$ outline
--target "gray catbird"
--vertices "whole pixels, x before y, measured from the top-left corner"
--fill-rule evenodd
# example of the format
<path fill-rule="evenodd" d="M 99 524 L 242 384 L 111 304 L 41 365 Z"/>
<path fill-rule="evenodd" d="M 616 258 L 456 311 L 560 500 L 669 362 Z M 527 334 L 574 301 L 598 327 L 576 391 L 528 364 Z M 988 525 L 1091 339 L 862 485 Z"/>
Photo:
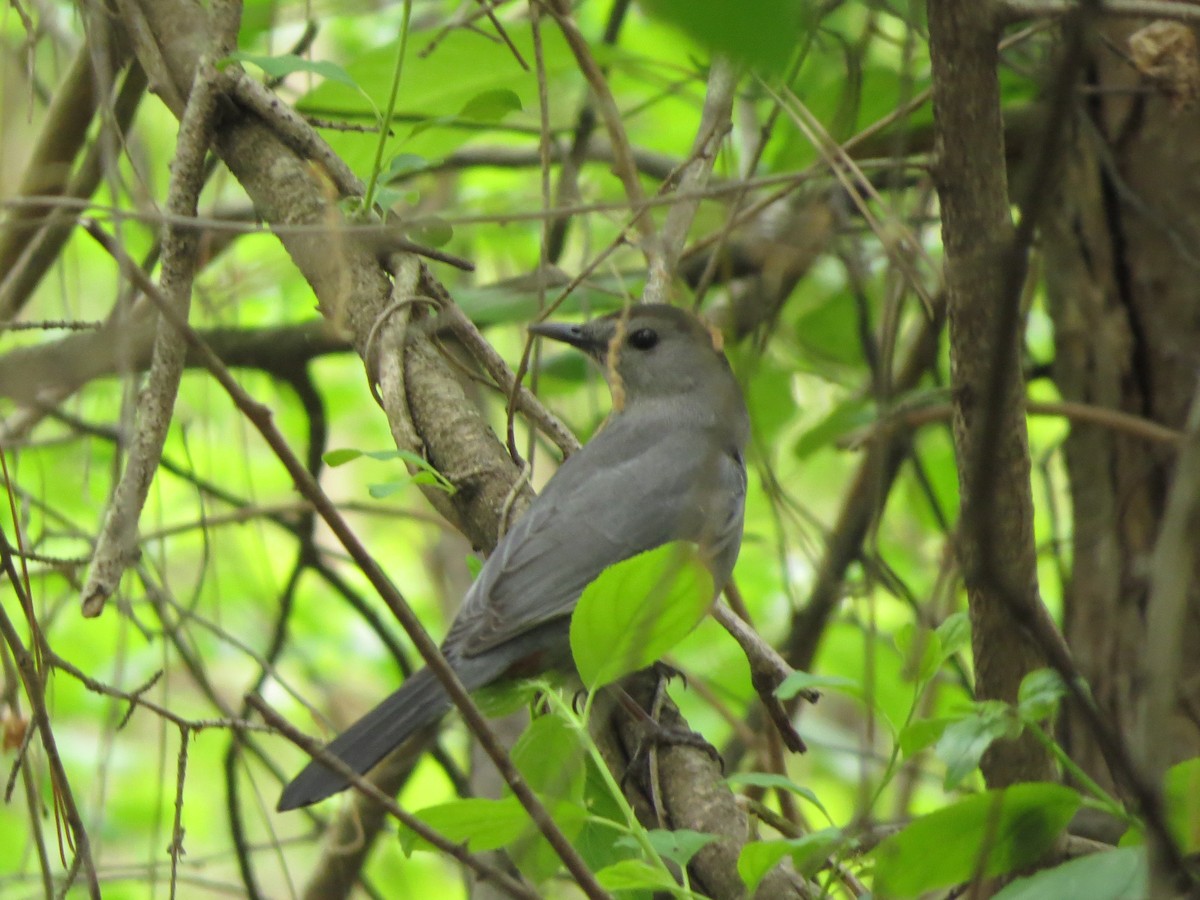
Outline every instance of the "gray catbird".
<path fill-rule="evenodd" d="M 666 305 L 642 305 L 579 325 L 537 324 L 529 331 L 579 348 L 603 367 L 613 394 L 613 413 L 596 436 L 562 464 L 530 507 L 499 542 L 470 589 L 440 649 L 468 691 L 507 679 L 572 668 L 568 636 L 570 616 L 584 587 L 610 565 L 675 540 L 695 541 L 720 593 L 730 576 L 741 543 L 746 479 L 743 452 L 749 428 L 744 400 L 715 334 L 692 314 Z M 452 705 L 440 682 L 426 669 L 413 674 L 400 688 L 334 740 L 327 749 L 362 774 L 412 734 L 443 716 Z M 285 789 L 277 808 L 287 810 L 311 804 L 349 786 L 346 780 L 313 760 Z"/>

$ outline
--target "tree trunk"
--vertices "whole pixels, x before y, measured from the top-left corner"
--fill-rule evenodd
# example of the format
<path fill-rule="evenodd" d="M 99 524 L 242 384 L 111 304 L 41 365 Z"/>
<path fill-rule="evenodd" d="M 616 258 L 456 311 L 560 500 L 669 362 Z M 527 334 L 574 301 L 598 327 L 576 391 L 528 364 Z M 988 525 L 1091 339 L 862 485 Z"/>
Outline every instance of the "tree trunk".
<path fill-rule="evenodd" d="M 1054 213 L 1045 224 L 1046 281 L 1057 335 L 1056 381 L 1065 399 L 1124 412 L 1175 428 L 1183 426 L 1200 371 L 1200 310 L 1196 288 L 1200 265 L 1200 122 L 1181 94 L 1140 75 L 1115 48 L 1127 48 L 1138 24 L 1111 22 L 1091 50 L 1087 72 L 1090 90 L 1079 105 Z M 1147 645 L 1146 614 L 1152 552 L 1160 527 L 1175 459 L 1175 449 L 1118 429 L 1075 423 L 1065 445 L 1073 512 L 1073 573 L 1065 597 L 1064 627 L 1071 649 L 1100 706 L 1123 734 L 1136 735 L 1147 659 L 1162 649 Z M 1180 701 L 1171 732 L 1152 739 L 1169 742 L 1173 759 L 1195 755 L 1200 744 L 1200 659 L 1193 654 L 1179 674 Z M 1113 784 L 1098 750 L 1077 719 L 1067 717 L 1062 731 L 1070 755 L 1104 785 Z M 1200 606 L 1193 591 L 1183 629 L 1184 646 L 1195 646 L 1200 637 Z M 1192 31 L 1179 24 L 1172 40 L 1186 49 Z"/>

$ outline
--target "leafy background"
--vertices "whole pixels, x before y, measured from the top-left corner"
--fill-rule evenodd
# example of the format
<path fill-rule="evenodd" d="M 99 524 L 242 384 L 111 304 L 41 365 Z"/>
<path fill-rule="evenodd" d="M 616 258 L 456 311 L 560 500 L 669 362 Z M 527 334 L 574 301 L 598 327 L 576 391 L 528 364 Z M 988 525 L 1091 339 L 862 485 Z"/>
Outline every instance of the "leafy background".
<path fill-rule="evenodd" d="M 884 384 L 930 324 L 943 289 L 938 207 L 930 176 L 931 76 L 925 11 L 917 4 L 760 2 L 732 14 L 724 2 L 580 3 L 571 13 L 604 75 L 651 196 L 692 149 L 714 53 L 742 66 L 733 118 L 689 239 L 701 264 L 714 237 L 737 252 L 714 263 L 703 309 L 723 329 L 754 420 L 750 491 L 737 584 L 756 629 L 777 648 L 816 647 L 809 668 L 825 696 L 796 719 L 810 751 L 779 762 L 747 727 L 763 729 L 744 656 L 712 620 L 701 622 L 669 655 L 689 681 L 671 690 L 689 724 L 720 749 L 738 748 L 729 783 L 747 795 L 755 832 L 738 870 L 750 884 L 785 856 L 834 896 L 914 896 L 1034 863 L 1085 800 L 1116 815 L 1136 846 L 1142 822 L 1106 780 L 1093 784 L 1062 755 L 1074 786 L 1023 784 L 1000 815 L 978 766 L 992 740 L 1047 723 L 1063 687 L 1045 673 L 1027 683 L 1019 705 L 975 703 L 965 594 L 953 556 L 959 498 L 946 341 L 898 396 Z M 256 722 L 241 701 L 253 689 L 304 731 L 330 737 L 389 692 L 414 654 L 363 576 L 319 525 L 314 547 L 339 586 L 300 565 L 293 526 L 308 512 L 279 463 L 206 372 L 185 372 L 163 456 L 141 519 L 141 556 L 103 617 L 79 616 L 80 583 L 134 423 L 141 366 L 123 356 L 123 329 L 80 343 L 131 297 L 110 256 L 78 227 L 9 319 L 37 326 L 5 331 L 0 361 L 8 493 L 27 561 L 33 617 L 56 654 L 88 677 L 154 703 L 193 723 L 180 782 L 181 729 L 152 711 L 95 691 L 61 666 L 46 681 L 46 702 L 106 897 L 302 895 L 332 813 L 276 815 L 277 790 L 306 757 L 270 732 L 252 734 L 261 754 L 232 755 L 231 717 Z M 492 23 L 475 4 L 294 4 L 248 0 L 234 59 L 310 120 L 412 239 L 471 262 L 471 273 L 432 263 L 454 299 L 514 368 L 524 349 L 524 328 L 558 292 L 529 281 L 542 265 L 583 279 L 556 316 L 603 312 L 642 292 L 645 260 L 626 234 L 631 213 L 599 129 L 574 182 L 538 163 L 541 136 L 569 147 L 589 106 L 587 82 L 561 31 L 539 5 L 499 4 Z M 470 577 L 472 549 L 428 504 L 398 460 L 364 455 L 321 470 L 321 482 L 433 634 L 442 634 Z M 312 291 L 227 170 L 216 165 L 201 196 L 200 215 L 244 226 L 207 231 L 190 321 L 211 337 L 276 328 L 279 342 L 319 319 Z M 75 5 L 11 5 L 3 17 L 0 195 L 7 208 L 6 241 L 28 232 L 17 197 L 46 193 L 21 178 L 37 164 L 56 91 L 95 25 Z M 236 374 L 300 454 L 350 448 L 387 457 L 392 437 L 367 388 L 362 361 L 336 334 L 310 356 L 301 344 L 287 378 L 249 353 Z M 105 158 L 104 175 L 81 208 L 139 261 L 158 248 L 177 121 L 151 92 Z M 456 772 L 469 766 L 468 735 L 453 721 L 398 796 L 475 851 L 523 843 L 529 828 L 512 799 L 457 804 Z M 1072 496 L 1063 456 L 1068 420 L 1053 414 L 1028 418 L 1039 596 L 1060 619 L 1072 567 Z M 71 861 L 36 738 L 27 760 L 36 798 L 19 781 L 0 814 L 0 894 L 19 897 L 48 893 L 38 856 L 60 880 Z M 453 896 L 469 890 L 453 862 L 387 833 L 370 856 L 360 889 L 375 896 Z M 569 353 L 546 347 L 535 360 L 537 393 L 586 440 L 609 407 L 602 379 Z M 822 565 L 858 478 L 873 501 L 872 525 L 837 584 L 836 614 L 803 633 Z M 1042 96 L 1054 30 L 1012 30 L 1000 74 L 1005 111 L 1019 114 Z M 1057 333 L 1043 283 L 1035 276 L 1025 296 L 1023 360 L 1029 399 L 1052 405 L 1062 398 L 1042 370 L 1055 359 Z M 686 860 L 692 836 L 651 832 L 609 857 L 608 884 L 644 893 L 658 884 L 655 854 Z M 1131 847 L 1069 862 L 1078 896 L 1134 896 L 1146 860 Z M 582 752 L 566 711 L 536 723 L 514 753 L 532 769 Z M 1196 850 L 1195 765 L 1172 769 L 1170 814 L 1182 848 Z M 898 424 L 915 427 L 894 484 L 863 466 L 867 446 Z M 10 645 L 3 653 L 7 766 L 28 720 Z M 512 852 L 548 896 L 575 895 L 543 848 L 525 856 Z M 593 766 L 588 778 L 547 786 L 617 819 Z M 546 258 L 547 183 L 571 212 L 560 252 Z M 534 484 L 545 481 L 557 456 L 518 420 L 518 447 L 535 450 Z M 498 434 L 506 433 L 505 398 L 478 384 L 471 394 Z M 1068 896 L 1062 884 L 1022 889 L 1018 881 L 1005 896 Z M 180 785 L 185 855 L 169 852 Z M 778 191 L 764 214 L 735 222 L 735 211 Z M 612 843 L 609 830 L 575 830 L 580 845 Z M 100 147 L 113 133 L 95 123 L 85 142 Z M 696 278 L 674 285 L 679 303 L 693 299 Z M 23 620 L 15 593 L 4 593 L 6 615 Z M 859 169 L 835 166 L 843 142 Z M 969 839 L 996 825 L 984 846 Z"/>

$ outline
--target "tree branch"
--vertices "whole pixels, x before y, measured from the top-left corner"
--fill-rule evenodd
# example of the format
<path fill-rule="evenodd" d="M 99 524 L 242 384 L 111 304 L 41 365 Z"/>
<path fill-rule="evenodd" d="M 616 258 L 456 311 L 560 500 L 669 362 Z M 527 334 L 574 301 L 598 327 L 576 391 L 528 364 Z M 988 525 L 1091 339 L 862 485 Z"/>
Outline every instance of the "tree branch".
<path fill-rule="evenodd" d="M 928 6 L 935 120 L 941 150 L 934 174 L 941 202 L 950 333 L 955 442 L 961 492 L 961 530 L 958 553 L 969 600 L 978 697 L 1015 702 L 1022 677 L 1045 664 L 1045 658 L 1024 625 L 1044 612 L 1038 596 L 1029 457 L 1020 374 L 1019 288 L 1023 279 L 1023 258 L 1013 254 L 1015 232 L 1009 209 L 998 79 L 998 32 L 991 5 L 973 0 L 930 0 Z M 1014 741 L 997 742 L 984 758 L 982 768 L 990 787 L 1054 778 L 1052 760 L 1031 734 Z"/>
<path fill-rule="evenodd" d="M 159 320 L 148 381 L 138 399 L 136 435 L 124 470 L 109 503 L 82 594 L 83 614 L 88 617 L 99 615 L 137 551 L 137 523 L 162 452 L 184 366 L 186 344 L 176 330 Z M 214 56 L 206 58 L 197 69 L 180 125 L 167 206 L 173 217 L 195 217 L 199 194 L 204 182 L 204 161 L 212 139 L 217 100 L 216 72 L 210 60 L 224 55 L 236 42 L 236 21 L 231 34 L 211 48 Z M 195 230 L 173 223 L 166 225 L 161 281 L 163 294 L 184 320 L 188 319 L 198 243 Z"/>

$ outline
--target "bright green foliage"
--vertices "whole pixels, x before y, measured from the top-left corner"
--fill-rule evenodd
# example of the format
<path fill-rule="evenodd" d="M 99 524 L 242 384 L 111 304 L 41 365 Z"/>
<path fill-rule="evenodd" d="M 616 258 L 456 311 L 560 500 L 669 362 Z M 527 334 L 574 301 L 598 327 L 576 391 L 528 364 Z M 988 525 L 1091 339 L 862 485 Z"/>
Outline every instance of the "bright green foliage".
<path fill-rule="evenodd" d="M 995 900 L 1099 900 L 1128 900 L 1147 896 L 1147 870 L 1144 847 L 1125 847 L 1095 853 L 1066 862 L 1056 867 L 1027 877 L 1019 878 L 995 895 Z"/>
<path fill-rule="evenodd" d="M 1167 771 L 1164 788 L 1169 823 L 1182 851 L 1187 854 L 1200 853 L 1200 756 L 1178 764 Z"/>
<path fill-rule="evenodd" d="M 1145 884 L 1144 826 L 1103 786 L 1080 776 L 1053 740 L 1066 686 L 1046 670 L 1026 677 L 1015 705 L 977 702 L 966 596 L 953 552 L 961 524 L 948 341 L 943 330 L 914 380 L 898 381 L 929 318 L 921 296 L 943 292 L 925 5 L 784 0 L 596 0 L 566 4 L 596 66 L 587 73 L 545 3 L 304 4 L 285 0 L 245 0 L 237 49 L 217 66 L 240 67 L 308 119 L 374 199 L 341 196 L 318 158 L 299 156 L 322 189 L 270 221 L 215 154 L 199 205 L 204 225 L 190 322 L 221 350 L 434 636 L 442 636 L 490 540 L 468 548 L 446 506 L 471 501 L 496 471 L 399 451 L 348 333 L 359 284 L 348 280 L 318 299 L 278 237 L 308 203 L 329 203 L 329 222 L 313 252 L 335 255 L 386 219 L 386 234 L 445 251 L 475 268 L 424 263 L 514 371 L 521 364 L 528 322 L 604 314 L 643 292 L 650 250 L 693 158 L 714 58 L 729 58 L 738 74 L 733 115 L 716 143 L 712 183 L 700 188 L 671 302 L 698 306 L 720 326 L 751 413 L 745 537 L 733 579 L 755 629 L 802 668 L 777 687 L 810 751 L 777 755 L 743 652 L 704 612 L 713 598 L 708 575 L 690 550 L 670 547 L 612 568 L 585 591 L 572 624 L 572 650 L 591 689 L 667 654 L 688 678 L 669 687 L 690 726 L 725 753 L 728 787 L 744 796 L 750 830 L 737 873 L 751 886 L 782 860 L 810 876 L 836 900 L 852 893 L 830 862 L 881 897 L 939 889 L 1034 858 L 1082 797 L 1128 825 L 1123 847 L 1013 882 L 1003 897 L 1126 897 Z M 92 679 L 205 726 L 188 732 L 176 896 L 301 896 L 320 857 L 321 832 L 304 813 L 275 814 L 279 786 L 306 758 L 241 707 L 243 693 L 257 690 L 296 726 L 327 739 L 390 692 L 417 657 L 385 607 L 296 490 L 285 470 L 208 374 L 188 368 L 139 530 L 139 558 L 101 619 L 78 615 L 79 587 L 134 430 L 150 338 L 93 329 L 145 304 L 106 251 L 78 226 L 14 319 L 35 329 L 0 331 L 0 404 L 11 497 L 0 530 L 27 550 L 33 612 L 50 648 Z M 101 163 L 99 187 L 78 205 L 55 187 L 53 206 L 110 234 L 155 280 L 178 121 L 151 91 L 119 135 L 108 111 L 86 125 L 79 159 L 34 159 L 66 135 L 43 134 L 68 69 L 92 23 L 79 4 L 48 0 L 0 16 L 5 102 L 0 104 L 0 238 L 16 235 L 22 255 L 34 227 L 12 225 L 24 176 L 81 170 L 85 152 Z M 100 693 L 63 669 L 46 679 L 48 715 L 98 861 L 104 898 L 168 897 L 181 730 L 153 709 Z M 478 692 L 486 712 L 536 711 L 512 757 L 604 884 L 639 900 L 658 890 L 683 893 L 667 873 L 713 836 L 639 825 L 592 747 L 568 690 L 539 683 Z M 500 847 L 549 900 L 579 895 L 514 798 L 458 798 L 468 756 L 463 727 L 454 715 L 400 793 L 400 803 L 472 850 Z M 1071 572 L 1072 500 L 1062 445 L 1075 426 L 1060 415 L 1029 419 L 1041 597 L 1058 616 Z M 36 735 L 28 750 L 36 802 L 28 803 L 22 774 L 0 816 L 0 897 L 42 896 L 40 852 L 62 890 L 46 756 Z M 528 361 L 524 382 L 584 440 L 602 426 L 610 396 L 599 371 L 572 348 L 545 349 Z M 361 877 L 381 897 L 464 897 L 460 869 L 404 830 L 398 840 L 378 840 Z M 1018 140 L 1058 41 L 1057 21 L 1006 31 L 1000 95 Z M 1017 733 L 1045 742 L 1080 794 L 1041 784 L 976 796 L 985 751 Z M 439 330 L 429 345 L 448 353 L 470 405 L 443 409 L 449 423 L 509 438 L 509 398 Z M 1200 772 L 1194 759 L 1170 770 L 1163 786 L 1169 826 L 1185 853 L 1200 851 Z M 1036 266 L 1023 301 L 1028 372 L 1057 362 L 1053 319 Z M 536 490 L 559 456 L 519 410 L 510 436 Z M 597 88 L 605 88 L 629 144 L 645 206 L 634 209 Z M 913 823 L 866 858 L 856 823 Z M 20 735 L 30 710 L 19 684 L 0 674 L 18 705 L 0 710 L 0 726 Z M 486 512 L 504 527 L 512 522 L 504 484 Z M 0 603 L 31 643 L 9 582 Z M 1061 399 L 1041 373 L 1029 385 L 1031 400 Z M 805 121 L 845 149 L 844 158 L 800 127 Z M 221 128 L 247 115 L 222 99 Z M 34 387 L 49 408 L 14 399 Z M 91 104 L 95 78 L 73 108 Z"/>
<path fill-rule="evenodd" d="M 888 838 L 874 851 L 876 895 L 881 898 L 915 897 L 928 891 L 981 877 L 994 877 L 1036 862 L 1051 846 L 1080 805 L 1080 795 L 1068 788 L 1054 784 L 1031 783 L 975 795 L 916 819 L 897 834 Z"/>
<path fill-rule="evenodd" d="M 738 871 L 749 892 L 753 892 L 765 875 L 784 857 L 789 857 L 798 872 L 809 877 L 846 843 L 846 838 L 840 828 L 826 828 L 796 839 L 752 842 L 745 845 L 738 859 Z"/>
<path fill-rule="evenodd" d="M 323 459 L 328 466 L 337 467 L 362 457 L 385 461 L 399 460 L 419 471 L 404 480 L 381 485 L 371 485 L 368 490 L 371 496 L 377 499 L 383 499 L 402 490 L 407 484 L 414 484 L 434 486 L 452 495 L 456 490 L 455 486 L 422 457 L 410 451 L 396 449 L 381 451 L 362 451 L 349 448 L 330 451 L 323 455 Z"/>
<path fill-rule="evenodd" d="M 946 764 L 945 789 L 952 790 L 958 787 L 964 778 L 978 767 L 984 753 L 997 740 L 1004 737 L 1014 737 L 1020 732 L 1020 724 L 1005 704 L 995 701 L 984 701 L 976 704 L 970 714 L 949 723 L 942 732 L 936 748 L 936 755 Z"/>
<path fill-rule="evenodd" d="M 581 679 L 587 688 L 597 688 L 657 661 L 693 629 L 713 601 L 713 582 L 694 545 L 681 542 L 666 545 L 611 566 L 585 589 L 571 617 L 570 636 L 572 651 Z"/>
<path fill-rule="evenodd" d="M 723 0 L 643 0 L 648 11 L 679 28 L 715 54 L 726 55 L 738 62 L 765 72 L 774 72 L 783 68 L 800 39 L 802 19 L 806 5 L 800 0 L 752 0 L 732 6 Z"/>

